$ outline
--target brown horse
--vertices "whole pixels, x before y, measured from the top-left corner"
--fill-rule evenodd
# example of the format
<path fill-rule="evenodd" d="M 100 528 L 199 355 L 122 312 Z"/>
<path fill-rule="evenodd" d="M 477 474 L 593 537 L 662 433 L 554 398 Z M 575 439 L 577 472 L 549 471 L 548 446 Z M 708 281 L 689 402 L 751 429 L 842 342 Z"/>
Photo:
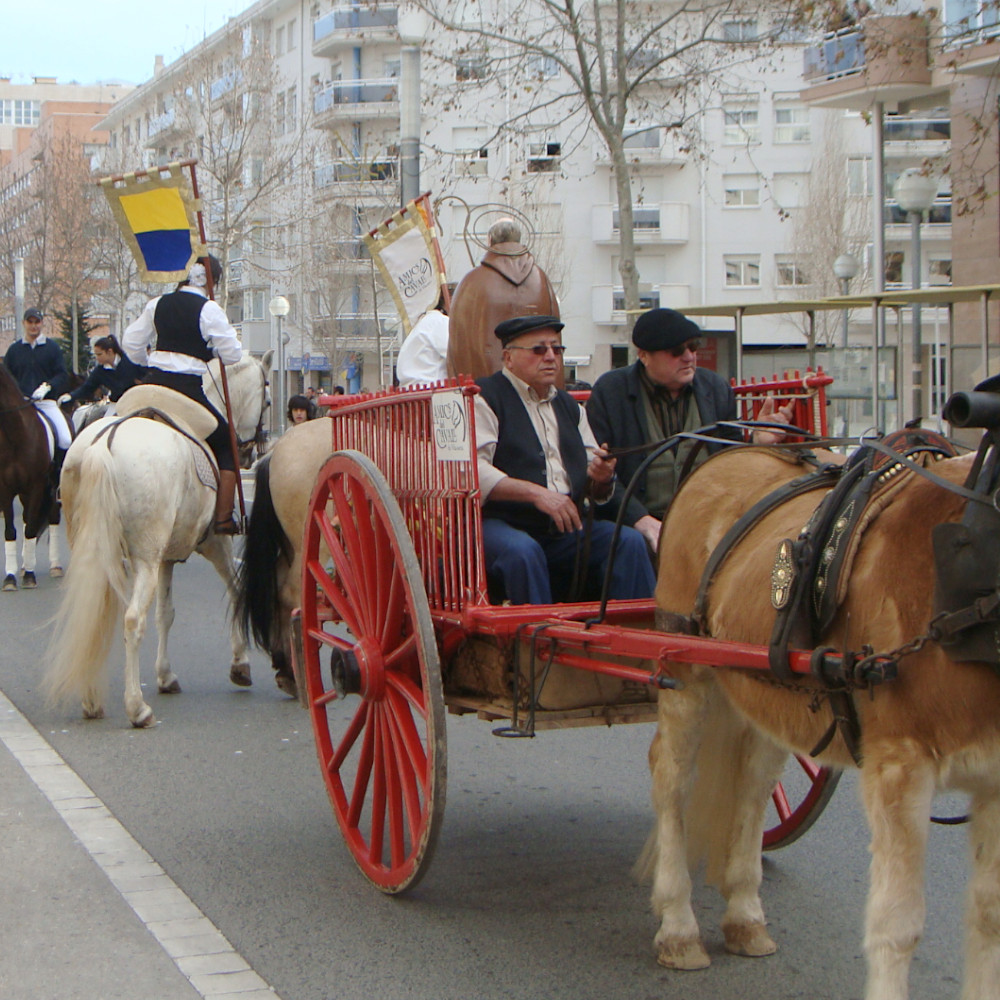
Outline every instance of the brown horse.
<path fill-rule="evenodd" d="M 36 539 L 48 525 L 50 529 L 50 574 L 61 577 L 55 528 L 59 521 L 59 506 L 56 499 L 56 482 L 49 442 L 43 418 L 30 400 L 25 399 L 16 382 L 4 365 L 0 362 L 0 506 L 3 512 L 6 562 L 3 590 L 16 590 L 18 585 L 17 566 L 17 535 L 13 501 L 18 498 L 22 507 L 23 529 L 21 586 L 30 589 L 36 585 L 35 566 Z"/>
<path fill-rule="evenodd" d="M 995 998 L 1000 969 L 1000 679 L 988 664 L 952 662 L 934 641 L 898 655 L 898 677 L 850 696 L 859 721 L 862 794 L 871 833 L 871 870 L 864 939 L 868 970 L 866 1000 L 906 1000 L 909 965 L 924 925 L 923 868 L 932 798 L 938 789 L 958 789 L 970 794 L 973 867 L 968 899 L 964 1000 Z M 810 679 L 788 683 L 752 672 L 688 666 L 676 670 L 685 688 L 660 695 L 658 731 L 650 752 L 655 807 L 653 904 L 661 923 L 655 940 L 661 965 L 690 970 L 709 964 L 690 902 L 689 844 L 708 856 L 708 876 L 721 890 L 728 904 L 722 921 L 727 951 L 750 956 L 768 955 L 777 948 L 767 932 L 759 894 L 761 875 L 760 847 L 766 804 L 789 749 L 806 754 L 819 745 L 831 723 L 831 708 Z M 934 567 L 930 533 L 936 524 L 960 519 L 966 501 L 939 485 L 907 471 L 861 538 L 842 602 L 820 645 L 892 652 L 924 634 L 933 615 Z M 692 611 L 705 563 L 730 525 L 772 487 L 803 472 L 766 449 L 725 451 L 694 472 L 675 500 L 663 529 L 657 602 L 662 609 L 687 615 Z M 798 537 L 825 490 L 802 495 L 766 515 L 732 551 L 709 588 L 704 622 L 709 636 L 768 646 L 776 613 L 771 603 L 772 571 L 779 542 Z M 963 482 L 973 460 L 969 457 L 937 460 L 932 471 L 953 483 Z M 855 762 L 839 732 L 819 757 L 823 764 L 846 768 Z"/>

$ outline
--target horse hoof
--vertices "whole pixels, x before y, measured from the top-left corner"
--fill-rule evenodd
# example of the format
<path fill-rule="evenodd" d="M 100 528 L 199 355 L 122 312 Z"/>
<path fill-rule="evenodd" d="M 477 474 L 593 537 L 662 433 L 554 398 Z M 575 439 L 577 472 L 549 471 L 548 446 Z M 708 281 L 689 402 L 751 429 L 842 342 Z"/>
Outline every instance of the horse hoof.
<path fill-rule="evenodd" d="M 92 720 L 104 718 L 105 714 L 103 707 L 90 708 L 85 706 L 82 713 L 84 719 Z"/>
<path fill-rule="evenodd" d="M 50 569 L 50 577 L 54 579 L 62 578 L 64 575 L 64 571 L 62 567 L 58 566 L 51 566 Z"/>
<path fill-rule="evenodd" d="M 37 585 L 36 577 L 34 573 L 26 570 L 22 575 L 21 586 L 24 589 L 35 589 Z"/>
<path fill-rule="evenodd" d="M 174 678 L 172 681 L 158 688 L 159 694 L 180 694 L 182 691 L 178 678 Z"/>
<path fill-rule="evenodd" d="M 667 968 L 682 971 L 696 971 L 710 967 L 710 959 L 700 939 L 693 937 L 668 939 L 658 944 L 657 959 L 658 964 Z"/>
<path fill-rule="evenodd" d="M 231 666 L 229 678 L 234 685 L 242 687 L 248 687 L 252 686 L 252 681 L 250 668 L 249 664 L 235 664 Z"/>
<path fill-rule="evenodd" d="M 723 927 L 726 950 L 733 954 L 748 957 L 762 957 L 774 954 L 777 950 L 777 946 L 761 923 L 738 925 L 728 925 Z"/>
<path fill-rule="evenodd" d="M 294 678 L 285 674 L 277 673 L 275 677 L 277 687 L 285 694 L 294 699 L 298 699 L 298 689 Z"/>
<path fill-rule="evenodd" d="M 147 706 L 137 719 L 132 720 L 132 724 L 134 728 L 150 728 L 156 724 L 155 717 L 151 709 Z"/>
<path fill-rule="evenodd" d="M 2 587 L 2 591 L 17 591 L 17 583 L 16 579 L 13 575 L 9 574 L 4 579 Z"/>

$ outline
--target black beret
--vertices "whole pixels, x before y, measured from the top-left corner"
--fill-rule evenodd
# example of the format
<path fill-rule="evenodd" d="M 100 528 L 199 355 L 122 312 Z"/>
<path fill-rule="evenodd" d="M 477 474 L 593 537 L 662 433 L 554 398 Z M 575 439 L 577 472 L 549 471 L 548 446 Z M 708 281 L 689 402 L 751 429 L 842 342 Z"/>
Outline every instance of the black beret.
<path fill-rule="evenodd" d="M 504 346 L 512 340 L 524 334 L 540 329 L 552 329 L 558 332 L 564 328 L 564 324 L 557 317 L 549 315 L 530 315 L 506 320 L 497 325 L 495 329 L 495 334 Z"/>
<path fill-rule="evenodd" d="M 669 350 L 701 336 L 701 331 L 697 324 L 677 311 L 666 308 L 656 308 L 640 315 L 635 323 L 632 334 L 632 340 L 635 346 L 646 351 Z"/>

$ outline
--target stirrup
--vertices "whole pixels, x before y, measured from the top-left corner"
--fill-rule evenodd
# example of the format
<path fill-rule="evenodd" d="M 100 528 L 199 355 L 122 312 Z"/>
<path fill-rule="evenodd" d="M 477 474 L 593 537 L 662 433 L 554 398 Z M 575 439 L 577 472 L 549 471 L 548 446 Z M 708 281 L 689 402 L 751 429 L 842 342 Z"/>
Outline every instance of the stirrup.
<path fill-rule="evenodd" d="M 226 519 L 214 521 L 214 533 L 218 535 L 238 535 L 243 532 L 238 522 L 232 517 Z"/>

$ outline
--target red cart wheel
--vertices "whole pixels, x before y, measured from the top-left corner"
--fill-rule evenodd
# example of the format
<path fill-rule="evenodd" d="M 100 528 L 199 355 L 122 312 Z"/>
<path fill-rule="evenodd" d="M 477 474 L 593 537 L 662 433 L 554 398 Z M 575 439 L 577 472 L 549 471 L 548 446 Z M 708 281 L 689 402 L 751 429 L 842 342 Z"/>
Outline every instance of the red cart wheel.
<path fill-rule="evenodd" d="M 777 822 L 764 831 L 763 850 L 775 850 L 792 844 L 808 831 L 818 818 L 830 800 L 840 779 L 841 772 L 817 765 L 811 758 L 794 755 L 790 760 L 782 780 L 775 788 L 772 794 L 772 801 Z"/>
<path fill-rule="evenodd" d="M 308 699 L 320 765 L 335 814 L 352 855 L 364 875 L 382 892 L 398 893 L 419 881 L 431 859 L 443 816 L 446 779 L 445 718 L 439 659 L 431 617 L 417 559 L 400 508 L 378 468 L 363 453 L 339 452 L 326 461 L 314 488 L 304 535 L 302 606 L 303 653 Z M 325 671 L 322 660 L 324 651 L 330 651 Z"/>

